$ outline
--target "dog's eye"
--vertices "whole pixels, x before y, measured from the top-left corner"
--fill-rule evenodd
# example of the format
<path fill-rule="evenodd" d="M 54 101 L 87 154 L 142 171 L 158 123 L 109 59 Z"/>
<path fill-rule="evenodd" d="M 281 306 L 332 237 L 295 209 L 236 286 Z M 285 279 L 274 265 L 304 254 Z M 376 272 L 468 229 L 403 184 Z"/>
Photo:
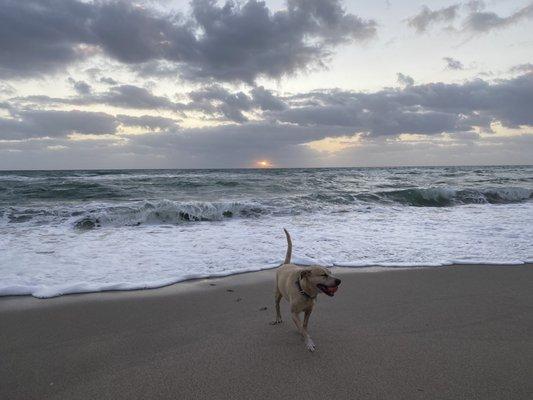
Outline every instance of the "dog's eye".
<path fill-rule="evenodd" d="M 328 274 L 324 274 L 321 276 L 325 277 L 328 277 Z"/>

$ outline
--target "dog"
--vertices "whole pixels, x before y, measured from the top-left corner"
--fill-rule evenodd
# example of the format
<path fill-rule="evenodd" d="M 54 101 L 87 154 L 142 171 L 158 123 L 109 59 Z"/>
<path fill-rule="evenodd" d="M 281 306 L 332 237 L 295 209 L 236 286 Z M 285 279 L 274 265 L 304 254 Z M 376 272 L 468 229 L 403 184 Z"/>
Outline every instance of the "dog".
<path fill-rule="evenodd" d="M 280 302 L 282 297 L 289 301 L 292 319 L 303 338 L 307 349 L 312 352 L 317 349 L 307 330 L 308 322 L 314 306 L 316 297 L 320 293 L 324 293 L 330 297 L 334 296 L 341 282 L 337 277 L 332 276 L 329 270 L 323 267 L 317 266 L 304 267 L 291 264 L 292 246 L 292 241 L 288 231 L 284 229 L 287 241 L 287 250 L 284 263 L 278 267 L 276 274 L 276 284 L 275 297 L 276 319 L 270 323 L 274 325 L 282 323 L 280 308 Z M 302 324 L 299 315 L 304 312 L 304 319 Z"/>

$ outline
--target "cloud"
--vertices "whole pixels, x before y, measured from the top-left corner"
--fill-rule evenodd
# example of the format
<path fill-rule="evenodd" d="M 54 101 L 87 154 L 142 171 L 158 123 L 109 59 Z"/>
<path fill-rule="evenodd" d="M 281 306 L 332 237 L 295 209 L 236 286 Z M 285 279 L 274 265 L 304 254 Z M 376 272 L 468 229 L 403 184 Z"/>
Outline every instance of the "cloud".
<path fill-rule="evenodd" d="M 259 76 L 275 78 L 321 64 L 328 56 L 334 47 L 342 43 L 368 40 L 376 35 L 376 23 L 345 12 L 339 0 L 288 0 L 286 8 L 273 12 L 262 2 L 251 0 L 241 3 L 228 2 L 219 6 L 215 0 L 192 0 L 190 16 L 164 14 L 149 5 L 140 6 L 128 1 L 106 1 L 84 2 L 73 0 L 4 0 L 0 17 L 0 76 L 9 78 L 40 75 L 64 69 L 69 64 L 102 54 L 129 66 L 143 74 L 178 73 L 185 78 L 197 80 L 214 79 L 224 81 L 241 81 L 251 83 Z"/>
<path fill-rule="evenodd" d="M 452 70 L 460 70 L 464 69 L 464 67 L 461 61 L 458 60 L 451 57 L 444 57 L 443 59 L 446 63 L 446 68 Z"/>
<path fill-rule="evenodd" d="M 153 131 L 158 129 L 161 130 L 166 130 L 172 128 L 178 128 L 178 121 L 174 119 L 157 116 L 150 115 L 134 116 L 121 114 L 117 115 L 117 119 L 122 125 L 132 127 L 139 127 Z"/>
<path fill-rule="evenodd" d="M 533 99 L 533 74 L 527 73 L 516 77 L 492 82 L 478 79 L 458 84 L 435 83 L 412 85 L 399 88 L 388 88 L 371 93 L 337 90 L 320 90 L 282 97 L 264 89 L 232 92 L 222 86 L 212 86 L 191 93 L 191 101 L 183 105 L 197 111 L 203 106 L 207 116 L 220 115 L 225 112 L 231 117 L 235 115 L 253 115 L 254 119 L 233 118 L 233 122 L 199 128 L 188 128 L 179 125 L 177 120 L 154 115 L 132 116 L 74 111 L 36 110 L 9 108 L 10 118 L 0 119 L 0 138 L 21 141 L 47 137 L 55 139 L 43 142 L 42 146 L 75 146 L 81 152 L 85 152 L 83 145 L 68 140 L 68 135 L 75 132 L 85 134 L 116 133 L 118 127 L 139 127 L 147 130 L 131 136 L 121 135 L 117 141 L 108 141 L 106 152 L 117 151 L 117 164 L 123 156 L 141 160 L 150 166 L 226 167 L 251 165 L 252 161 L 261 158 L 272 159 L 278 166 L 317 165 L 335 160 L 348 163 L 342 152 L 323 162 L 307 144 L 325 139 L 357 138 L 356 144 L 379 154 L 378 143 L 394 151 L 405 151 L 405 155 L 397 154 L 395 160 L 409 159 L 408 154 L 419 154 L 421 164 L 432 154 L 425 154 L 423 149 L 441 154 L 451 154 L 449 150 L 439 150 L 443 146 L 470 146 L 480 141 L 484 141 L 497 149 L 500 144 L 496 139 L 491 141 L 486 137 L 496 137 L 491 129 L 491 124 L 499 124 L 506 128 L 525 129 L 533 127 L 533 115 L 530 110 Z M 400 138 L 404 134 L 417 135 L 417 140 L 402 144 Z M 161 159 L 179 164 L 153 164 L 149 157 Z M 372 165 L 371 161 L 357 150 L 351 153 L 347 150 L 347 154 L 358 155 Z M 267 108 L 261 98 L 266 92 L 269 99 Z M 526 152 L 526 148 L 515 148 L 514 152 Z M 271 102 L 284 106 L 270 108 Z M 380 163 L 390 164 L 381 156 Z M 234 115 L 226 107 L 234 107 Z M 384 148 L 381 154 L 389 154 Z M 99 149 L 106 146 L 103 141 Z M 462 154 L 467 157 L 466 148 Z"/>
<path fill-rule="evenodd" d="M 280 111 L 286 109 L 287 105 L 278 97 L 274 95 L 272 91 L 268 90 L 261 86 L 253 88 L 248 95 L 241 91 L 231 93 L 228 89 L 218 85 L 212 85 L 199 90 L 188 93 L 188 95 L 191 100 L 184 108 L 192 111 L 201 111 L 212 117 L 218 115 L 224 119 L 235 122 L 245 122 L 249 120 L 242 112 L 273 111 Z"/>
<path fill-rule="evenodd" d="M 267 111 L 281 111 L 287 108 L 287 104 L 282 100 L 274 95 L 271 91 L 266 89 L 262 86 L 252 88 L 251 94 L 253 98 L 254 103 L 262 110 Z"/>
<path fill-rule="evenodd" d="M 495 29 L 504 28 L 524 20 L 533 18 L 533 3 L 520 9 L 509 16 L 505 17 L 502 17 L 493 12 L 475 11 L 469 14 L 463 24 L 463 30 L 470 31 L 476 33 L 485 33 Z"/>
<path fill-rule="evenodd" d="M 83 105 L 103 104 L 115 107 L 129 109 L 154 110 L 164 110 L 179 111 L 185 107 L 183 104 L 174 102 L 164 96 L 159 96 L 155 95 L 148 89 L 132 85 L 120 85 L 114 86 L 103 92 L 92 92 L 90 88 L 85 88 L 84 82 L 73 81 L 78 95 L 74 97 L 56 98 L 44 95 L 33 95 L 11 99 L 15 101 L 37 103 L 46 105 L 61 104 L 80 106 Z"/>
<path fill-rule="evenodd" d="M 245 122 L 249 119 L 243 115 L 243 111 L 249 111 L 252 107 L 252 102 L 251 98 L 242 92 L 231 93 L 226 89 L 218 85 L 215 85 L 191 92 L 187 95 L 193 100 L 188 104 L 188 108 L 192 110 L 201 110 L 207 113 L 214 114 L 218 113 L 222 115 L 228 120 L 236 122 Z"/>
<path fill-rule="evenodd" d="M 414 85 L 414 79 L 411 77 L 402 73 L 398 73 L 397 76 L 397 80 L 400 85 L 406 86 L 410 86 Z"/>
<path fill-rule="evenodd" d="M 533 73 L 533 63 L 524 63 L 526 64 L 522 64 L 516 65 L 510 68 L 509 71 L 515 73 L 525 73 L 523 72 Z"/>
<path fill-rule="evenodd" d="M 463 4 L 463 6 L 468 12 L 464 17 L 459 29 L 450 26 L 451 29 L 468 33 L 486 33 L 492 30 L 507 27 L 527 19 L 533 18 L 533 4 L 529 4 L 506 17 L 502 17 L 494 12 L 484 11 L 485 5 L 484 1 L 474 0 Z M 407 19 L 407 24 L 419 33 L 425 33 L 433 24 L 452 23 L 459 17 L 461 5 L 460 3 L 433 11 L 428 6 L 423 6 L 420 12 L 414 16 Z"/>
<path fill-rule="evenodd" d="M 92 90 L 91 86 L 87 83 L 83 81 L 77 81 L 72 78 L 69 78 L 68 81 L 73 87 L 78 94 L 82 95 L 86 95 L 90 94 Z"/>
<path fill-rule="evenodd" d="M 419 13 L 412 17 L 407 20 L 408 25 L 413 28 L 419 33 L 425 32 L 432 24 L 437 23 L 449 23 L 454 21 L 457 16 L 460 5 L 456 4 L 451 6 L 432 11 L 430 8 L 424 5 Z"/>
<path fill-rule="evenodd" d="M 15 111 L 11 110 L 12 118 L 0 118 L 0 139 L 23 139 L 39 137 L 64 137 L 74 133 L 87 134 L 115 134 L 118 124 L 114 117 L 108 114 L 100 112 L 88 112 L 76 110 L 68 111 L 42 110 L 33 110 Z"/>
<path fill-rule="evenodd" d="M 447 132 L 457 132 L 472 131 L 476 126 L 490 133 L 490 123 L 499 122 L 505 127 L 512 128 L 523 126 L 533 126 L 533 115 L 530 111 L 530 106 L 533 102 L 533 74 L 526 74 L 513 79 L 503 80 L 492 83 L 479 79 L 460 84 L 433 83 L 421 85 L 408 86 L 402 89 L 387 89 L 373 93 L 334 91 L 313 92 L 296 96 L 294 105 L 286 110 L 270 116 L 281 121 L 305 126 L 346 127 L 345 132 L 360 132 L 370 136 L 395 136 L 404 133 L 431 135 Z"/>

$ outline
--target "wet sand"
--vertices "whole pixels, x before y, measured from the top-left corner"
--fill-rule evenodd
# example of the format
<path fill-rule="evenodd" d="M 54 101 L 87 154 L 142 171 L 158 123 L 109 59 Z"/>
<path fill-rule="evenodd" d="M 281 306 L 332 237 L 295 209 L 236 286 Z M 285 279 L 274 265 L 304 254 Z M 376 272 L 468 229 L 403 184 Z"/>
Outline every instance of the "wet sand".
<path fill-rule="evenodd" d="M 379 272 L 354 272 L 344 268 L 334 271 L 344 280 L 335 298 L 320 297 L 310 322 L 310 332 L 318 348 L 314 354 L 306 350 L 289 317 L 287 303 L 282 304 L 284 323 L 276 327 L 268 324 L 273 317 L 273 270 L 222 278 L 187 282 L 155 290 L 74 295 L 44 300 L 27 297 L 0 298 L 0 398 L 5 399 L 274 399 L 281 398 L 316 399 L 533 399 L 533 265 L 511 266 L 489 266 L 469 265 Z"/>

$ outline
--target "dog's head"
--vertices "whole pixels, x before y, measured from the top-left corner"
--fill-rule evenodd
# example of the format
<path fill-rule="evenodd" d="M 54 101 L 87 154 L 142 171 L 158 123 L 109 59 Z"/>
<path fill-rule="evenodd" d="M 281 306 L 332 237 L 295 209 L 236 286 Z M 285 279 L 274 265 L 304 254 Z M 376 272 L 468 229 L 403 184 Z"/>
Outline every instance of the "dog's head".
<path fill-rule="evenodd" d="M 341 280 L 332 275 L 329 270 L 323 267 L 317 266 L 313 266 L 305 269 L 301 271 L 300 276 L 302 280 L 306 280 L 309 285 L 319 290 L 329 296 L 332 297 L 338 289 L 341 282 Z"/>

